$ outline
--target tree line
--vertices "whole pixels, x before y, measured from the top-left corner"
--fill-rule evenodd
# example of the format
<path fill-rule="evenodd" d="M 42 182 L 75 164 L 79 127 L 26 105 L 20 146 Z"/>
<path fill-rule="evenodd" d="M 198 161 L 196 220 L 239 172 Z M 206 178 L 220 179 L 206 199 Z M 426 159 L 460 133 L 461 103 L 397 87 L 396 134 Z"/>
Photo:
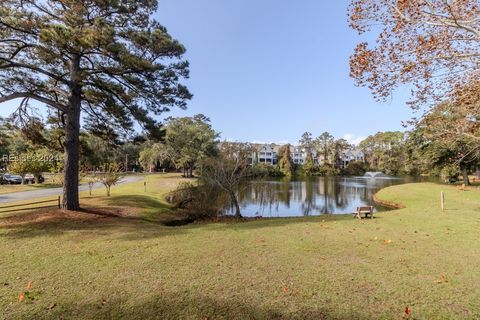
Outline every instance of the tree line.
<path fill-rule="evenodd" d="M 401 86 L 408 86 L 411 90 L 411 98 L 408 103 L 419 115 L 407 123 L 413 127 L 408 138 L 406 155 L 410 164 L 422 170 L 430 166 L 431 170 L 441 171 L 446 180 L 453 179 L 458 175 L 458 171 L 462 172 L 464 183 L 468 184 L 468 172 L 477 167 L 480 150 L 480 80 L 478 76 L 480 71 L 480 8 L 477 0 L 453 1 L 440 1 L 352 0 L 348 11 L 351 28 L 357 31 L 360 36 L 373 33 L 375 40 L 371 43 L 362 39 L 356 48 L 350 59 L 350 74 L 357 84 L 368 88 L 377 100 L 382 101 L 389 99 L 394 91 Z"/>
<path fill-rule="evenodd" d="M 157 1 L 14 1 L 1 1 L 0 19 L 0 102 L 19 101 L 16 117 L 30 140 L 46 138 L 43 144 L 51 152 L 58 150 L 63 156 L 63 208 L 71 210 L 79 210 L 78 185 L 82 158 L 99 156 L 102 145 L 111 143 L 118 137 L 121 145 L 136 154 L 138 145 L 129 138 L 136 123 L 140 124 L 149 148 L 166 153 L 156 158 L 144 153 L 141 161 L 150 164 L 166 159 L 176 167 L 182 167 L 186 176 L 191 176 L 197 162 L 218 151 L 210 147 L 197 151 L 199 145 L 210 137 L 198 136 L 199 141 L 185 141 L 184 136 L 170 135 L 154 118 L 175 107 L 184 108 L 192 95 L 182 82 L 189 74 L 189 64 L 183 57 L 186 49 L 152 16 L 157 9 Z M 454 1 L 439 1 L 352 0 L 348 11 L 351 27 L 361 35 L 374 30 L 376 39 L 373 45 L 361 40 L 350 59 L 350 74 L 358 85 L 368 87 L 377 100 L 387 100 L 398 86 L 407 85 L 412 89 L 412 99 L 408 102 L 415 110 L 424 110 L 420 116 L 411 122 L 413 128 L 400 144 L 398 134 L 381 133 L 364 142 L 370 166 L 393 173 L 423 171 L 425 167 L 439 170 L 446 176 L 455 176 L 460 169 L 467 184 L 469 174 L 478 164 L 480 137 L 479 119 L 480 101 L 479 91 L 480 53 L 480 8 L 476 0 Z M 306 133 L 300 142 L 310 152 L 315 140 L 325 161 L 335 168 L 335 154 L 342 144 L 332 144 L 329 134 L 316 140 Z M 32 100 L 47 107 L 51 127 L 47 136 L 34 136 L 40 130 L 29 130 L 42 124 L 32 116 Z M 303 168 L 308 175 L 317 170 L 309 152 Z M 290 163 L 286 150 L 281 161 L 283 170 L 288 174 Z M 52 149 L 47 143 L 60 144 L 60 149 Z M 95 151 L 85 157 L 87 148 Z M 179 144 L 185 147 L 176 149 L 171 146 Z M 85 131 L 90 133 L 89 139 L 84 139 Z M 108 154 L 112 159 L 119 155 Z"/>

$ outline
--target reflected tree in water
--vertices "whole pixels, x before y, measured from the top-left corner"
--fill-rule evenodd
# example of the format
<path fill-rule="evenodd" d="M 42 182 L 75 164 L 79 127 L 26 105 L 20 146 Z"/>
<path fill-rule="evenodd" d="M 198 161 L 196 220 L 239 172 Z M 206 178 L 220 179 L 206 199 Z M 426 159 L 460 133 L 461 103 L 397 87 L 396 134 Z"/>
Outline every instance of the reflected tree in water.
<path fill-rule="evenodd" d="M 260 215 L 265 216 L 311 216 L 324 214 L 351 213 L 359 206 L 374 205 L 372 198 L 375 193 L 382 188 L 392 185 L 410 181 L 406 179 L 370 179 L 358 177 L 307 177 L 298 179 L 271 179 L 256 181 L 247 187 L 239 196 L 242 209 L 250 216 Z"/>

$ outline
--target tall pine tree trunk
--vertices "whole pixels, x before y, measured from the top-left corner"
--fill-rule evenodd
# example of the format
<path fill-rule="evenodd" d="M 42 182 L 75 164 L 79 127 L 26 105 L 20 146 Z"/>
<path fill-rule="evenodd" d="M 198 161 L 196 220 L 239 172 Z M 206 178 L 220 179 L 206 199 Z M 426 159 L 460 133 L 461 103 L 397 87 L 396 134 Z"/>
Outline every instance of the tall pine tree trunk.
<path fill-rule="evenodd" d="M 64 173 L 63 196 L 63 208 L 69 210 L 77 211 L 80 209 L 78 188 L 79 182 L 79 137 L 80 129 L 81 89 L 79 76 L 80 60 L 80 55 L 73 55 L 72 58 L 70 74 L 71 82 L 70 88 L 71 92 L 68 108 L 65 113 L 65 119 L 64 130 L 65 134 L 64 151 Z"/>

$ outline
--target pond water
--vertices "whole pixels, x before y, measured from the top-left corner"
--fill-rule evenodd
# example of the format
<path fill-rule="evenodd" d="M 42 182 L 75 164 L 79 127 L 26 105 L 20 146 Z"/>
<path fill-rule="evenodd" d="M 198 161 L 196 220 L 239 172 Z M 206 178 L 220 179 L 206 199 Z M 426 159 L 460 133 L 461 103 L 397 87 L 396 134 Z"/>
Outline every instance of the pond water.
<path fill-rule="evenodd" d="M 354 212 L 358 206 L 374 206 L 376 211 L 384 211 L 390 209 L 375 204 L 373 200 L 374 194 L 383 188 L 404 183 L 419 182 L 421 178 L 407 177 L 381 177 L 377 178 L 361 177 L 307 177 L 301 179 L 256 181 L 240 192 L 239 197 L 242 215 L 246 217 L 280 217 L 317 216 L 323 214 L 344 214 Z M 229 209 L 231 215 L 234 211 Z"/>

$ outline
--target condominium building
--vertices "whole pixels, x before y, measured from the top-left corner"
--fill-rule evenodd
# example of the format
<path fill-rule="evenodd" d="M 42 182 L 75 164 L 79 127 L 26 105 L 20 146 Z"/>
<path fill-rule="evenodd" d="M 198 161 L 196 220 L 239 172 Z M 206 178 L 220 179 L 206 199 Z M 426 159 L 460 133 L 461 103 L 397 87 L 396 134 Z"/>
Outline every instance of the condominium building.
<path fill-rule="evenodd" d="M 341 154 L 341 155 L 339 163 L 341 168 L 346 168 L 350 162 L 355 162 L 353 161 L 361 162 L 365 162 L 365 155 L 363 151 L 359 149 L 355 148 L 352 149 L 346 150 Z"/>
<path fill-rule="evenodd" d="M 249 163 L 253 165 L 258 163 L 272 165 L 276 165 L 281 155 L 279 154 L 281 146 L 273 143 L 271 144 L 251 144 L 254 150 L 249 157 Z M 341 168 L 347 167 L 350 162 L 355 161 L 365 162 L 365 155 L 360 149 L 352 148 L 354 149 L 349 149 L 342 152 L 339 159 L 337 159 L 336 165 Z M 301 165 L 305 164 L 307 160 L 307 150 L 303 147 L 290 145 L 290 153 L 293 163 Z M 325 160 L 321 153 L 317 152 L 317 150 L 312 150 L 312 159 L 315 165 L 321 165 L 326 162 L 330 163 L 329 159 Z"/>

